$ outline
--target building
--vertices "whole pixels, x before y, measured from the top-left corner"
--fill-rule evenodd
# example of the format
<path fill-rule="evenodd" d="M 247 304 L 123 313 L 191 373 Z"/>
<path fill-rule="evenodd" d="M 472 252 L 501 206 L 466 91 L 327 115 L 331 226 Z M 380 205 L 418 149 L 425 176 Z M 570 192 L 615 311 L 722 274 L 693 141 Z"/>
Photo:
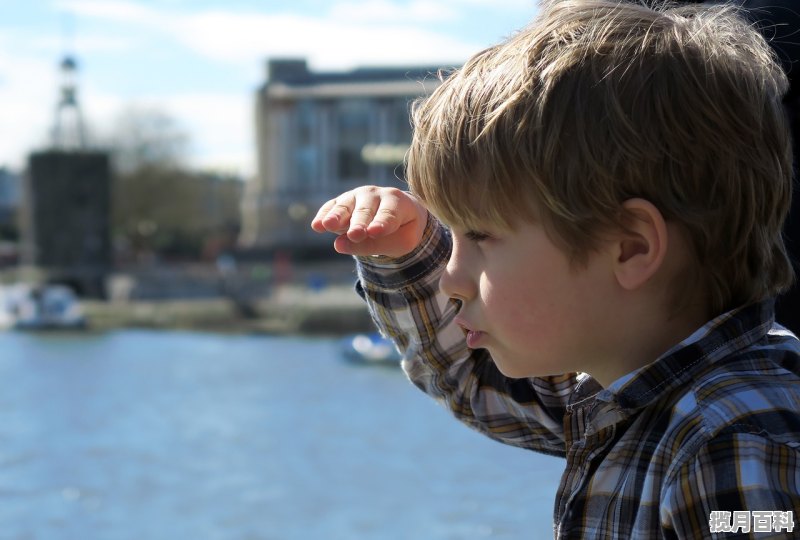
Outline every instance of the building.
<path fill-rule="evenodd" d="M 21 181 L 19 176 L 8 169 L 4 167 L 0 167 L 0 241 L 16 237 L 18 211 L 21 204 Z"/>
<path fill-rule="evenodd" d="M 21 205 L 21 177 L 5 167 L 0 167 L 0 269 L 18 264 L 19 258 L 19 249 L 17 241 L 19 236 L 19 213 Z"/>
<path fill-rule="evenodd" d="M 330 239 L 310 231 L 309 222 L 320 205 L 344 191 L 365 184 L 404 187 L 403 158 L 411 140 L 410 104 L 416 99 L 429 93 L 439 84 L 438 67 L 394 68 L 362 68 L 346 72 L 311 72 L 304 60 L 269 60 L 268 65 L 268 80 L 258 91 L 256 99 L 257 178 L 248 186 L 243 205 L 243 219 L 240 243 L 242 247 L 266 251 L 285 250 L 299 252 L 329 249 Z"/>
<path fill-rule="evenodd" d="M 22 262 L 27 266 L 33 266 L 43 271 L 48 282 L 68 285 L 81 296 L 105 298 L 105 280 L 111 268 L 110 213 L 110 173 L 109 154 L 97 151 L 81 151 L 52 149 L 30 154 L 24 190 L 22 229 Z"/>
<path fill-rule="evenodd" d="M 52 146 L 45 150 L 31 153 L 28 157 L 28 165 L 22 188 L 22 203 L 20 224 L 22 264 L 40 271 L 45 282 L 66 284 L 82 297 L 104 298 L 106 294 L 105 282 L 112 266 L 111 235 L 111 181 L 110 154 L 89 148 L 78 95 L 77 75 L 78 63 L 74 57 L 66 55 L 59 65 L 61 78 L 60 93 L 52 130 Z"/>

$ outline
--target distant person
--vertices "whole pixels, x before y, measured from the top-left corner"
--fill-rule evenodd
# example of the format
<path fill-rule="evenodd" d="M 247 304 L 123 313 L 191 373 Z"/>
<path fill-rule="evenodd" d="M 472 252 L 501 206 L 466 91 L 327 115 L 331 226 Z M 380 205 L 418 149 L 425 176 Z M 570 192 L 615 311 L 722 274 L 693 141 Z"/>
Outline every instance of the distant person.
<path fill-rule="evenodd" d="M 470 426 L 501 442 L 566 458 L 566 468 L 555 504 L 555 536 L 560 539 L 724 539 L 726 531 L 763 538 L 791 538 L 800 504 L 800 340 L 773 322 L 773 298 L 791 284 L 792 272 L 781 234 L 791 183 L 790 135 L 780 101 L 789 84 L 762 37 L 729 6 L 648 7 L 606 0 L 545 1 L 532 26 L 475 56 L 415 108 L 413 138 L 406 168 L 411 192 L 368 186 L 349 191 L 322 206 L 311 224 L 316 232 L 336 232 L 335 250 L 357 256 L 360 289 L 378 326 L 398 343 L 409 378 Z"/>

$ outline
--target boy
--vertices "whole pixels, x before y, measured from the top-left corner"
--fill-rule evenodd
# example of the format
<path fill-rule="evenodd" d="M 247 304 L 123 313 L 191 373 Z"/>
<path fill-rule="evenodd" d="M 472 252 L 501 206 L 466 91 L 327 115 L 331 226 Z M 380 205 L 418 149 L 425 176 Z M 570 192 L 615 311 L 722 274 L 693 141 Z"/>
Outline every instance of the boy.
<path fill-rule="evenodd" d="M 335 249 L 357 256 L 360 288 L 379 327 L 393 338 L 405 355 L 404 368 L 414 384 L 444 403 L 461 420 L 498 441 L 567 458 L 557 497 L 553 524 L 556 538 L 720 538 L 731 532 L 762 538 L 791 538 L 800 497 L 800 344 L 795 336 L 773 322 L 772 297 L 790 285 L 792 276 L 780 232 L 790 199 L 791 150 L 780 100 L 787 82 L 764 40 L 728 7 L 651 8 L 603 0 L 565 0 L 545 2 L 532 26 L 472 58 L 414 110 L 415 132 L 407 162 L 411 195 L 390 188 L 361 187 L 324 204 L 311 224 L 317 232 L 336 232 Z"/>

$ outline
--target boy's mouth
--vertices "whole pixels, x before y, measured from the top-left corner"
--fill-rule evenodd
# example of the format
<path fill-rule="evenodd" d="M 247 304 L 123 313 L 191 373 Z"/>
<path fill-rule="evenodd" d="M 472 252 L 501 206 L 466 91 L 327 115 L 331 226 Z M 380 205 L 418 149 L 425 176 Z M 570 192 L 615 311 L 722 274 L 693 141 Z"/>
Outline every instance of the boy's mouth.
<path fill-rule="evenodd" d="M 480 331 L 468 331 L 466 335 L 467 346 L 472 349 L 482 348 L 480 344 L 485 334 Z"/>
<path fill-rule="evenodd" d="M 471 328 L 468 324 L 461 320 L 456 319 L 456 323 L 461 329 L 465 336 L 468 347 L 472 349 L 480 348 L 480 343 L 485 335 L 485 333 L 479 330 L 475 330 Z"/>

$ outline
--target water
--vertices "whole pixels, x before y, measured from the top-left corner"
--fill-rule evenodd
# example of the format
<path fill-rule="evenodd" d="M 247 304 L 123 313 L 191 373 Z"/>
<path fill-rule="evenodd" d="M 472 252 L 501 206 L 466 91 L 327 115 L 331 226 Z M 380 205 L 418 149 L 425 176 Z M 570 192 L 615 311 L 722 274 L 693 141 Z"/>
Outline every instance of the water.
<path fill-rule="evenodd" d="M 552 537 L 552 506 L 563 463 L 559 460 L 498 444 L 455 422 L 444 410 L 409 384 L 400 370 L 350 365 L 339 357 L 335 340 L 124 331 L 103 334 L 73 335 L 0 334 L 0 540 L 226 539 L 244 540 L 371 539 L 541 539 Z"/>

